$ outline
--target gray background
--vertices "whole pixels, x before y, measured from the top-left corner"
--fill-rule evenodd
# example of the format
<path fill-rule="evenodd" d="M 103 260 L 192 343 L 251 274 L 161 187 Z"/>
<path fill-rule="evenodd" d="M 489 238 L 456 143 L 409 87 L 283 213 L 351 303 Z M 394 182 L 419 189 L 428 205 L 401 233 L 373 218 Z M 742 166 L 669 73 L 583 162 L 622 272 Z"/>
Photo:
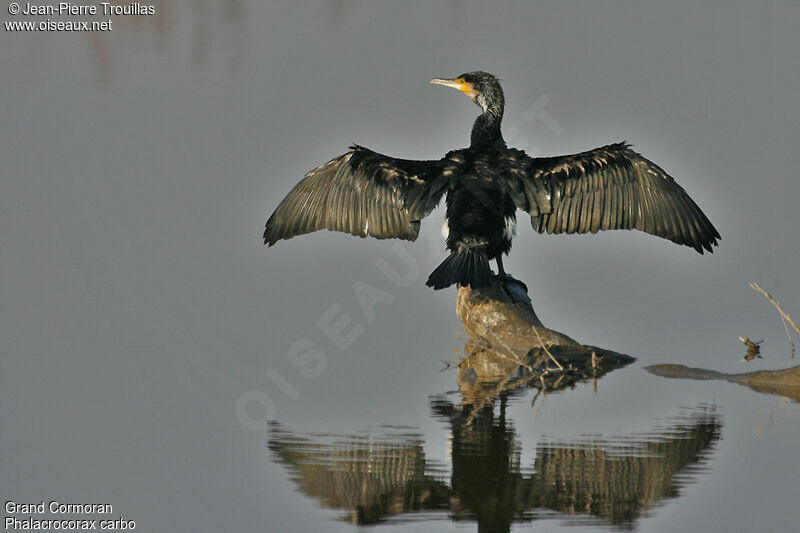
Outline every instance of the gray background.
<path fill-rule="evenodd" d="M 459 93 L 428 85 L 428 79 L 482 68 L 501 76 L 506 94 L 505 138 L 537 155 L 570 153 L 625 139 L 676 177 L 722 232 L 721 248 L 706 257 L 640 233 L 620 232 L 591 236 L 538 236 L 523 217 L 506 269 L 527 283 L 541 320 L 579 340 L 637 356 L 638 365 L 604 379 L 596 396 L 585 389 L 554 396 L 534 411 L 523 402 L 515 419 L 527 450 L 541 437 L 646 429 L 654 421 L 703 402 L 720 407 L 725 421 L 723 441 L 706 476 L 641 524 L 648 531 L 785 529 L 800 519 L 796 503 L 798 406 L 729 385 L 669 382 L 645 374 L 642 365 L 673 362 L 728 371 L 779 368 L 788 364 L 788 340 L 775 310 L 746 284 L 757 280 L 800 316 L 797 156 L 800 13 L 796 3 L 680 2 L 425 3 L 201 1 L 159 2 L 154 17 L 116 17 L 111 33 L 0 33 L 0 259 L 0 496 L 4 500 L 110 503 L 143 531 L 269 531 L 352 530 L 294 490 L 284 471 L 269 458 L 265 433 L 245 428 L 234 406 L 243 393 L 257 389 L 275 402 L 275 419 L 303 431 L 362 431 L 381 424 L 411 425 L 426 436 L 426 453 L 447 462 L 447 433 L 429 414 L 428 396 L 455 388 L 455 375 L 438 371 L 460 348 L 453 290 L 433 293 L 423 280 L 445 255 L 439 232 L 441 208 L 425 220 L 419 243 L 401 245 L 417 260 L 418 278 L 406 289 L 392 284 L 375 264 L 379 257 L 401 269 L 392 243 L 323 232 L 264 248 L 259 240 L 265 218 L 305 172 L 356 143 L 399 157 L 429 159 L 466 144 L 477 108 Z M 334 303 L 365 329 L 352 345 L 341 351 L 314 323 Z M 297 339 L 309 339 L 328 356 L 321 376 L 307 379 L 286 358 Z M 375 322 L 367 323 L 352 293 L 355 282 L 368 283 L 394 296 L 393 304 L 377 303 Z M 739 334 L 764 339 L 765 360 L 744 368 Z M 556 122 L 523 116 L 538 101 Z M 288 395 L 267 373 L 272 368 L 291 388 Z M 387 527 L 429 530 L 423 523 Z"/>

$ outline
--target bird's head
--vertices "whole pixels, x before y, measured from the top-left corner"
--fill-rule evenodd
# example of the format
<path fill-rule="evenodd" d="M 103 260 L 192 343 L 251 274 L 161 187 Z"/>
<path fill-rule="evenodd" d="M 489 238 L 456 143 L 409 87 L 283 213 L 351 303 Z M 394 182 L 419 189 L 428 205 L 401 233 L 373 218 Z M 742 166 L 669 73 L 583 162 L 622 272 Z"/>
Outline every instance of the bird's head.
<path fill-rule="evenodd" d="M 431 80 L 430 84 L 436 84 L 457 89 L 468 95 L 484 112 L 491 111 L 495 112 L 499 109 L 501 114 L 504 102 L 503 93 L 498 80 L 495 76 L 482 71 L 473 71 L 461 75 L 455 78 L 448 79 L 444 78 L 435 78 Z"/>

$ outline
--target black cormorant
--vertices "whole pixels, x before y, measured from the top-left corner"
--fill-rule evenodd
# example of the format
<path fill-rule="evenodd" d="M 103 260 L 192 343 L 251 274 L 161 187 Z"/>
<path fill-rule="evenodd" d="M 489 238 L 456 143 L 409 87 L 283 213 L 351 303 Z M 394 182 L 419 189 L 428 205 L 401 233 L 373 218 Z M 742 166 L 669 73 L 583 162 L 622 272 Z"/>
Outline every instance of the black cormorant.
<path fill-rule="evenodd" d="M 311 171 L 282 201 L 265 225 L 264 242 L 271 246 L 280 240 L 322 229 L 346 232 L 363 237 L 417 239 L 420 221 L 431 212 L 446 193 L 446 221 L 442 229 L 450 254 L 428 278 L 427 285 L 439 290 L 455 283 L 476 288 L 489 285 L 493 276 L 488 261 L 495 258 L 500 276 L 505 276 L 501 254 L 508 254 L 516 228 L 516 209 L 529 213 L 533 228 L 541 233 L 584 233 L 612 229 L 636 229 L 694 248 L 697 252 L 710 251 L 721 236 L 688 194 L 665 171 L 630 148 L 627 143 L 613 144 L 578 154 L 553 157 L 530 157 L 523 151 L 507 147 L 500 131 L 505 102 L 498 79 L 480 70 L 449 79 L 434 78 L 430 83 L 455 88 L 467 94 L 483 111 L 472 127 L 470 147 L 449 152 L 440 160 L 421 161 L 392 158 L 359 146 Z"/>

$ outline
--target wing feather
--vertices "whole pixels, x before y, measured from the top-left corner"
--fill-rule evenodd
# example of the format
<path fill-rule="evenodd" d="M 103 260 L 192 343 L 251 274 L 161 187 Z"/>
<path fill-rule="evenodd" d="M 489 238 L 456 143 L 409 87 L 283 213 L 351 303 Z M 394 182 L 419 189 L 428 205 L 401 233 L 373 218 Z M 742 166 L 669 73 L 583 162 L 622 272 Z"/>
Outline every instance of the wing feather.
<path fill-rule="evenodd" d="M 430 191 L 424 186 L 440 172 L 440 161 L 416 161 L 391 158 L 359 146 L 353 146 L 349 151 L 310 171 L 281 202 L 267 222 L 263 236 L 265 244 L 273 245 L 277 241 L 323 229 L 348 233 L 362 237 L 370 236 L 381 239 L 398 238 L 413 241 L 418 237 L 419 220 L 430 212 L 440 198 L 425 197 L 440 195 L 444 190 Z M 423 195 L 413 213 L 409 209 L 410 200 Z"/>
<path fill-rule="evenodd" d="M 527 173 L 521 186 L 514 184 L 515 189 L 525 193 L 525 202 L 515 200 L 515 205 L 531 214 L 532 225 L 539 233 L 595 233 L 600 230 L 621 229 L 637 229 L 694 248 L 699 252 L 710 251 L 720 238 L 718 231 L 680 185 L 661 168 L 631 149 L 627 143 L 619 143 L 568 156 L 547 158 L 528 158 Z M 546 203 L 541 200 L 542 196 L 548 199 Z"/>

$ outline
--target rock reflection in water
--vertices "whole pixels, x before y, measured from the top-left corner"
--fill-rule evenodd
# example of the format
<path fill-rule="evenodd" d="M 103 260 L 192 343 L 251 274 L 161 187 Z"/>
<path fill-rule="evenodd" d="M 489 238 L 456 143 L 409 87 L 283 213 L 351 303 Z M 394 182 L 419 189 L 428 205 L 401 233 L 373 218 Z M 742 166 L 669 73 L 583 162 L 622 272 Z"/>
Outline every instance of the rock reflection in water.
<path fill-rule="evenodd" d="M 343 518 L 361 526 L 386 520 L 445 519 L 477 522 L 479 531 L 509 531 L 512 523 L 570 516 L 580 523 L 587 519 L 600 521 L 616 529 L 635 529 L 637 519 L 666 500 L 678 496 L 681 488 L 696 481 L 721 434 L 721 421 L 714 408 L 702 406 L 679 418 L 665 421 L 646 433 L 616 436 L 581 437 L 571 442 L 553 441 L 536 444 L 534 464 L 527 467 L 521 463 L 521 446 L 512 421 L 506 418 L 507 394 L 502 394 L 496 406 L 454 403 L 447 395 L 432 397 L 431 406 L 434 416 L 450 426 L 451 454 L 449 466 L 426 458 L 421 434 L 390 427 L 353 435 L 298 434 L 275 422 L 271 427 L 269 447 L 277 461 L 286 467 L 299 490 L 316 500 L 319 506 L 345 511 Z"/>

